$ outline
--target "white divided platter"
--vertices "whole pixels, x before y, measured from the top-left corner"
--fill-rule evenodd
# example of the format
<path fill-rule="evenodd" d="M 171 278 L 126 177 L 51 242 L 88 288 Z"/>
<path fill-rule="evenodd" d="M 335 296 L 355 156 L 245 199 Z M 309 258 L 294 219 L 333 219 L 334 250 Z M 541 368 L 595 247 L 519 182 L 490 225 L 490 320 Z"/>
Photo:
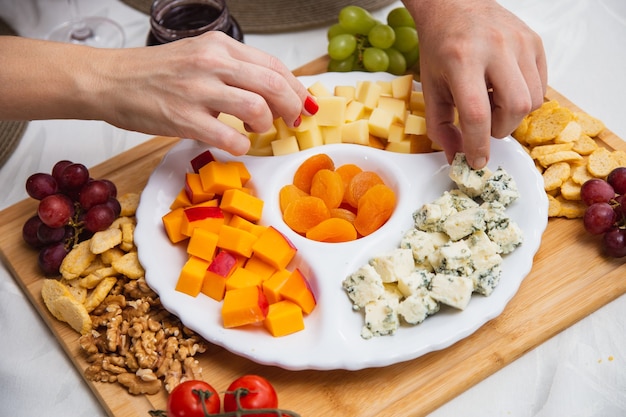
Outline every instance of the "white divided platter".
<path fill-rule="evenodd" d="M 506 138 L 501 140 L 492 139 L 489 167 L 494 170 L 501 165 L 516 181 L 521 197 L 507 209 L 507 213 L 524 231 L 524 244 L 504 258 L 502 279 L 491 296 L 474 295 L 464 312 L 446 307 L 417 326 L 402 326 L 394 335 L 363 339 L 360 334 L 363 323 L 363 314 L 353 310 L 350 301 L 341 285 L 343 279 L 373 257 L 397 246 L 403 233 L 413 226 L 413 211 L 454 187 L 448 176 L 449 167 L 442 153 L 404 155 L 351 144 L 328 145 L 285 156 L 273 157 L 234 157 L 226 152 L 211 149 L 217 160 L 243 160 L 252 176 L 249 185 L 265 203 L 262 224 L 275 226 L 298 247 L 298 254 L 288 268 L 299 267 L 309 279 L 319 305 L 305 320 L 305 330 L 276 339 L 261 327 L 225 329 L 221 321 L 221 304 L 201 294 L 195 298 L 173 290 L 186 257 L 185 244 L 171 245 L 165 233 L 161 219 L 182 187 L 185 172 L 191 171 L 190 160 L 206 149 L 206 145 L 190 140 L 182 140 L 167 154 L 151 176 L 141 196 L 135 237 L 148 284 L 158 293 L 165 308 L 180 318 L 184 324 L 211 342 L 258 363 L 294 370 L 307 369 L 327 370 L 336 369 L 355 370 L 389 365 L 416 358 L 429 352 L 442 349 L 470 335 L 488 321 L 498 316 L 517 291 L 523 279 L 529 272 L 547 222 L 547 202 L 542 179 L 528 155 L 514 139 Z M 291 182 L 295 171 L 302 161 L 317 153 L 327 153 L 338 166 L 344 163 L 355 163 L 363 169 L 375 170 L 397 193 L 397 206 L 392 216 L 382 228 L 369 236 L 348 243 L 323 243 L 311 241 L 293 232 L 282 220 L 278 202 L 278 192 L 282 186 Z M 391 75 L 364 73 L 329 73 L 316 76 L 300 77 L 306 87 L 319 79 L 329 88 L 339 85 L 355 85 L 358 80 L 390 79 Z"/>

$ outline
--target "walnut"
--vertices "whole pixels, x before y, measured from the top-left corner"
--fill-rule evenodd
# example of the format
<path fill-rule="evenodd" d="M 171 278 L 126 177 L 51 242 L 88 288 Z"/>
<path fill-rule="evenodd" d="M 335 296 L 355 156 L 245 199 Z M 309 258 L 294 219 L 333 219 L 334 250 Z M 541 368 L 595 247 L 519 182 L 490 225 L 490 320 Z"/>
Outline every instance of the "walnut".
<path fill-rule="evenodd" d="M 136 395 L 143 394 L 153 395 L 159 392 L 163 383 L 158 379 L 146 381 L 142 380 L 140 377 L 133 373 L 129 373 L 118 374 L 117 381 L 128 389 L 129 393 Z"/>

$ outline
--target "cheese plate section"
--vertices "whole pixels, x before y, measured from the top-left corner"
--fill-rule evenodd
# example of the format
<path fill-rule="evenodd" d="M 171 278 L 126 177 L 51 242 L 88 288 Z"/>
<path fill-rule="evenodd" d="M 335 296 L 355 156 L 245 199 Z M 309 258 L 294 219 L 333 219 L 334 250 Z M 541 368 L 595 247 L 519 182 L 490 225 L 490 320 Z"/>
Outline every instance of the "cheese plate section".
<path fill-rule="evenodd" d="M 194 298 L 174 290 L 181 269 L 187 257 L 184 245 L 172 245 L 165 234 L 161 219 L 180 190 L 185 172 L 191 171 L 190 160 L 207 149 L 206 145 L 184 139 L 170 151 L 152 174 L 142 194 L 135 236 L 148 283 L 160 295 L 163 305 L 190 327 L 209 341 L 256 362 L 292 370 L 311 369 L 321 370 L 342 369 L 354 370 L 385 366 L 409 360 L 446 347 L 470 335 L 488 321 L 500 314 L 529 272 L 547 222 L 547 202 L 541 178 L 527 154 L 515 140 L 492 140 L 492 153 L 489 166 L 493 171 L 502 166 L 515 180 L 521 197 L 507 209 L 507 213 L 524 232 L 524 243 L 512 253 L 504 257 L 502 277 L 498 286 L 489 297 L 474 295 L 464 311 L 445 309 L 416 326 L 402 326 L 395 334 L 366 340 L 361 337 L 362 314 L 352 310 L 351 302 L 342 288 L 342 281 L 372 257 L 397 246 L 404 232 L 413 226 L 412 214 L 425 203 L 430 202 L 455 186 L 448 176 L 449 168 L 443 153 L 399 154 L 352 144 L 327 145 L 288 155 L 275 157 L 236 157 L 212 148 L 217 160 L 243 160 L 251 175 L 250 187 L 265 203 L 261 224 L 274 226 L 289 238 L 299 250 L 290 267 L 299 267 L 309 279 L 318 303 L 317 307 L 305 320 L 305 330 L 288 336 L 275 338 L 260 328 L 224 329 L 221 320 L 221 304 L 201 294 Z M 291 182 L 296 169 L 307 157 L 325 152 L 338 164 L 349 162 L 378 172 L 397 194 L 397 204 L 393 215 L 381 229 L 366 237 L 345 243 L 323 243 L 311 241 L 295 233 L 283 222 L 278 203 L 278 190 L 284 185 Z M 384 74 L 325 74 L 300 78 L 306 86 L 321 80 L 329 89 L 337 85 L 352 85 L 358 80 L 384 79 L 392 76 Z"/>

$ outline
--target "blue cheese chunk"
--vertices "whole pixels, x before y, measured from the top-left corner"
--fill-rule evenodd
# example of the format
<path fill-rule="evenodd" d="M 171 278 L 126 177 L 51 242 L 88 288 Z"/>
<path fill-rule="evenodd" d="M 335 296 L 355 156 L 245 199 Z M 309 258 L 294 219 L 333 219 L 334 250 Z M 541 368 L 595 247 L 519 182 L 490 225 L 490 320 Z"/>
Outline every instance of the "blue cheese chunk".
<path fill-rule="evenodd" d="M 507 254 L 513 251 L 523 243 L 523 233 L 520 227 L 514 221 L 509 221 L 506 226 L 507 227 L 494 228 L 487 230 L 487 234 L 492 241 L 498 245 L 502 254 Z"/>
<path fill-rule="evenodd" d="M 384 283 L 397 282 L 399 278 L 409 275 L 414 270 L 415 266 L 412 250 L 403 248 L 396 248 L 388 253 L 371 259 L 369 263 L 372 265 L 381 278 Z"/>
<path fill-rule="evenodd" d="M 485 210 L 479 206 L 475 206 L 453 214 L 448 217 L 443 224 L 443 231 L 449 236 L 452 241 L 456 241 L 466 237 L 478 230 L 484 230 L 485 226 Z"/>
<path fill-rule="evenodd" d="M 435 251 L 431 257 L 431 264 L 433 265 L 435 272 L 461 276 L 467 276 L 472 272 L 471 257 L 471 251 L 466 241 L 462 240 L 454 242 L 451 241 L 445 244 Z"/>
<path fill-rule="evenodd" d="M 449 176 L 452 181 L 454 181 L 460 190 L 472 198 L 478 197 L 482 194 L 485 182 L 492 174 L 488 167 L 478 170 L 473 170 L 468 164 L 464 153 L 457 153 L 450 167 Z"/>
<path fill-rule="evenodd" d="M 490 296 L 499 283 L 502 274 L 501 263 L 500 264 L 496 264 L 488 268 L 479 268 L 474 271 L 470 277 L 472 281 L 474 292 L 481 294 L 485 296 Z"/>
<path fill-rule="evenodd" d="M 366 304 L 364 309 L 365 313 L 365 319 L 361 334 L 364 339 L 368 339 L 374 336 L 393 335 L 399 326 L 399 318 L 397 312 L 398 302 L 391 298 L 384 297 L 370 302 Z"/>
<path fill-rule="evenodd" d="M 342 286 L 347 293 L 353 304 L 354 309 L 362 308 L 368 303 L 380 298 L 384 294 L 385 290 L 381 277 L 371 265 L 366 264 L 350 275 L 342 281 Z"/>
<path fill-rule="evenodd" d="M 431 203 L 426 203 L 418 210 L 413 215 L 414 223 L 414 227 L 419 230 L 427 232 L 442 232 L 442 225 L 449 213 L 448 209 L 437 204 Z"/>
<path fill-rule="evenodd" d="M 407 231 L 403 236 L 400 243 L 400 247 L 406 249 L 410 249 L 413 255 L 414 261 L 416 265 L 422 265 L 427 264 L 428 255 L 432 253 L 435 249 L 435 243 L 431 233 L 426 232 L 414 228 Z"/>
<path fill-rule="evenodd" d="M 439 302 L 461 310 L 465 309 L 470 301 L 474 286 L 472 281 L 469 277 L 465 276 L 452 275 L 443 273 L 437 273 L 434 277 L 431 283 L 430 296 Z"/>
<path fill-rule="evenodd" d="M 470 276 L 474 285 L 474 292 L 489 296 L 499 283 L 501 274 L 502 257 L 500 255 L 500 247 L 494 242 L 482 231 L 478 231 L 467 238 L 468 245 L 472 253 L 472 262 L 474 270 Z"/>
<path fill-rule="evenodd" d="M 407 297 L 403 300 L 400 303 L 397 310 L 398 315 L 408 323 L 413 325 L 421 323 L 429 316 L 434 314 L 439 311 L 440 307 L 439 303 L 434 299 L 431 296 L 429 292 L 426 288 L 421 288 L 421 290 Z"/>
<path fill-rule="evenodd" d="M 502 204 L 506 207 L 519 198 L 519 194 L 517 186 L 513 178 L 503 169 L 499 167 L 486 181 L 480 196 L 483 201 L 488 202 L 492 202 L 496 201 Z"/>
<path fill-rule="evenodd" d="M 429 287 L 433 277 L 435 277 L 433 273 L 427 270 L 421 269 L 415 269 L 411 274 L 398 280 L 397 287 L 402 294 L 407 297 L 414 294 L 421 292 L 422 289 Z"/>
<path fill-rule="evenodd" d="M 454 189 L 446 192 L 450 197 L 452 206 L 458 211 L 460 211 L 479 206 L 479 203 L 460 190 L 458 189 Z"/>

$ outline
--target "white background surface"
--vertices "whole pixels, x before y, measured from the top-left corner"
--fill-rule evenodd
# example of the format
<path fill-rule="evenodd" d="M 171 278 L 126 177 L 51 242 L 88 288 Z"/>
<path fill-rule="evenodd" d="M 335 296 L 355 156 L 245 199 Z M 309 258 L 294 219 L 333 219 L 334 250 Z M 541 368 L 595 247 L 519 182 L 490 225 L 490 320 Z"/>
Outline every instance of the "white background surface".
<path fill-rule="evenodd" d="M 592 416 L 615 417 L 626 415 L 626 295 L 613 302 L 529 352 L 432 413 L 430 417 L 467 416 L 507 416 L 511 417 Z M 587 112 L 602 119 L 608 127 L 620 137 L 626 138 L 626 109 L 623 104 L 626 87 L 626 0 L 500 0 L 501 4 L 510 9 L 542 36 L 548 57 L 549 84 Z M 106 414 L 39 316 L 3 265 L 0 274 L 0 416 L 97 416 Z M 91 167 L 146 140 L 149 136 L 121 130 L 100 122 L 58 121 L 31 122 L 21 143 L 12 157 L 0 170 L 0 210 L 26 198 L 24 183 L 30 173 L 49 170 L 59 159 L 72 159 Z M 66 19 L 68 10 L 66 0 L 0 0 L 0 15 L 23 36 L 42 38 L 55 26 Z M 285 34 L 267 35 L 246 35 L 246 43 L 274 54 L 294 69 L 324 54 L 326 50 L 325 28 Z M 143 46 L 149 27 L 147 16 L 116 0 L 79 0 L 82 13 L 112 17 L 126 30 L 127 47 Z M 382 19 L 397 3 L 374 14 Z M 556 273 L 564 266 L 555 266 Z"/>

